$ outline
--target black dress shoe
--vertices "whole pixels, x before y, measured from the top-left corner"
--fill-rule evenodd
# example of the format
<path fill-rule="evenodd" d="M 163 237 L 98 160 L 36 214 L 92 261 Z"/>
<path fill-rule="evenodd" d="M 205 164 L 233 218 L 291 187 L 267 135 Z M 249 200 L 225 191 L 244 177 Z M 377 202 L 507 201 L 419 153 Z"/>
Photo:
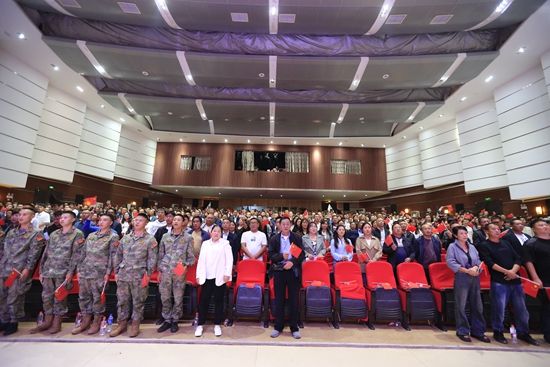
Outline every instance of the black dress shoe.
<path fill-rule="evenodd" d="M 176 333 L 179 329 L 178 323 L 177 322 L 173 322 L 171 323 L 171 327 L 170 329 L 171 333 Z"/>
<path fill-rule="evenodd" d="M 0 331 L 2 331 L 6 330 L 6 329 L 8 325 L 8 323 L 4 323 L 0 322 Z"/>
<path fill-rule="evenodd" d="M 3 335 L 6 336 L 16 333 L 18 330 L 18 323 L 8 323 Z"/>
<path fill-rule="evenodd" d="M 482 334 L 483 335 L 472 335 L 472 337 L 477 339 L 485 343 L 490 343 L 490 339 L 486 336 Z"/>
<path fill-rule="evenodd" d="M 461 340 L 465 342 L 471 342 L 471 339 L 469 335 L 463 335 L 457 334 L 457 337 Z"/>
<path fill-rule="evenodd" d="M 161 327 L 160 326 L 157 330 L 157 332 L 161 333 L 171 328 L 171 323 L 169 322 L 164 322 Z"/>
<path fill-rule="evenodd" d="M 503 344 L 508 344 L 508 342 L 504 336 L 502 331 L 494 331 L 493 336 L 496 341 Z"/>
<path fill-rule="evenodd" d="M 517 337 L 520 340 L 524 341 L 529 344 L 536 346 L 540 346 L 539 342 L 534 339 L 527 333 L 523 334 L 518 334 Z"/>
<path fill-rule="evenodd" d="M 160 319 L 156 321 L 156 325 L 162 325 L 165 321 L 165 320 L 162 316 Z"/>

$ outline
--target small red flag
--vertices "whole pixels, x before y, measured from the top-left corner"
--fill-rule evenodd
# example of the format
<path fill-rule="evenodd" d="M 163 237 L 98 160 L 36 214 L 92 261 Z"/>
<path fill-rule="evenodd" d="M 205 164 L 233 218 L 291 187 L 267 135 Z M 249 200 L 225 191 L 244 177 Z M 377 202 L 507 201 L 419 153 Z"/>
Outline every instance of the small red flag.
<path fill-rule="evenodd" d="M 147 287 L 148 284 L 147 273 L 146 271 L 142 279 L 142 287 Z"/>
<path fill-rule="evenodd" d="M 503 231 L 499 236 L 499 239 L 503 237 L 507 234 L 508 230 Z"/>
<path fill-rule="evenodd" d="M 311 282 L 311 285 L 316 287 L 320 287 L 324 285 L 324 282 L 316 280 L 315 280 Z"/>
<path fill-rule="evenodd" d="M 442 223 L 441 222 L 437 228 L 438 232 L 439 233 L 440 233 L 444 232 L 447 228 L 443 222 Z"/>
<path fill-rule="evenodd" d="M 184 272 L 185 274 L 186 266 L 183 266 L 182 262 L 180 261 L 177 266 L 176 266 L 174 270 L 174 274 L 175 274 L 179 277 L 183 276 Z"/>
<path fill-rule="evenodd" d="M 369 255 L 366 252 L 358 254 L 358 260 L 362 263 L 364 263 L 370 260 L 370 259 Z"/>
<path fill-rule="evenodd" d="M 475 223 L 472 222 L 468 223 L 468 227 L 469 225 L 472 229 L 474 226 L 474 224 Z"/>
<path fill-rule="evenodd" d="M 15 269 L 13 269 L 8 278 L 5 280 L 4 285 L 9 288 L 13 283 L 17 277 L 17 276 L 21 274 Z"/>
<path fill-rule="evenodd" d="M 387 226 L 390 221 L 389 217 L 388 219 L 387 217 L 384 222 Z"/>
<path fill-rule="evenodd" d="M 507 216 L 508 219 L 510 219 L 514 217 L 514 214 L 513 213 L 509 213 Z"/>
<path fill-rule="evenodd" d="M 409 225 L 407 228 L 407 229 L 409 232 L 413 232 L 413 234 L 416 230 L 416 227 L 412 225 Z"/>
<path fill-rule="evenodd" d="M 293 243 L 292 243 L 290 247 L 290 253 L 294 258 L 298 258 L 302 252 L 302 249 L 297 246 Z"/>
<path fill-rule="evenodd" d="M 537 297 L 538 291 L 541 287 L 536 283 L 532 281 L 522 277 L 520 277 L 523 286 L 523 290 L 525 294 L 535 298 Z"/>
<path fill-rule="evenodd" d="M 86 198 L 83 200 L 83 204 L 86 206 L 90 206 L 98 204 L 97 203 L 97 196 L 93 196 L 95 197 L 90 197 Z"/>
<path fill-rule="evenodd" d="M 65 283 L 64 283 L 54 292 L 56 297 L 59 301 L 61 301 L 67 297 L 69 293 L 69 292 L 65 286 Z"/>
<path fill-rule="evenodd" d="M 347 244 L 345 248 L 346 250 L 346 252 L 351 253 L 353 252 L 353 246 L 349 244 Z"/>
<path fill-rule="evenodd" d="M 245 287 L 251 289 L 253 289 L 255 287 L 255 283 L 245 283 Z"/>
<path fill-rule="evenodd" d="M 384 243 L 389 246 L 393 244 L 393 239 L 391 235 L 388 235 L 385 239 Z"/>
<path fill-rule="evenodd" d="M 306 209 L 303 214 L 303 216 L 308 216 L 308 212 Z"/>

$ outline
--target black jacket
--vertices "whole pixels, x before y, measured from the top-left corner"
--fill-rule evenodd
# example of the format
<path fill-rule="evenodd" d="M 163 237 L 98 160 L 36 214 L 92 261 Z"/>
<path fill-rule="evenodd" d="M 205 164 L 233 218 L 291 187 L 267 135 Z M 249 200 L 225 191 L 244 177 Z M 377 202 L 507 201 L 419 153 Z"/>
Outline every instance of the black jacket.
<path fill-rule="evenodd" d="M 515 251 L 518 255 L 522 256 L 523 252 L 523 247 L 521 243 L 512 230 L 511 229 L 501 238 L 504 240 L 508 241 L 512 246 Z M 532 237 L 526 234 L 525 235 L 528 239 Z"/>
<path fill-rule="evenodd" d="M 381 242 L 382 243 L 381 235 L 380 231 L 378 227 L 374 227 L 372 231 L 372 235 L 378 238 Z M 391 234 L 388 226 L 384 226 L 384 229 L 386 237 Z"/>
<path fill-rule="evenodd" d="M 388 255 L 387 261 L 391 264 L 394 270 L 398 264 L 396 264 L 396 251 L 392 250 L 392 245 L 395 244 L 397 245 L 397 241 L 395 240 L 395 236 L 391 235 L 394 242 L 389 246 L 385 243 L 383 243 L 383 253 Z M 406 237 L 402 236 L 403 246 L 408 257 L 413 261 L 415 258 L 415 251 L 410 241 Z"/>
<path fill-rule="evenodd" d="M 268 259 L 272 261 L 273 265 L 284 261 L 283 254 L 280 253 L 281 241 L 281 232 L 271 237 L 269 241 L 268 248 Z M 305 258 L 305 253 L 304 248 L 302 242 L 302 238 L 296 233 L 290 231 L 290 242 L 302 249 L 300 256 L 298 258 L 292 257 L 291 261 L 296 268 L 301 272 L 301 265 Z"/>
<path fill-rule="evenodd" d="M 481 230 L 476 230 L 473 232 L 473 236 L 472 238 L 473 244 L 476 248 L 477 249 L 480 244 L 485 241 L 487 236 L 483 229 L 479 229 Z"/>

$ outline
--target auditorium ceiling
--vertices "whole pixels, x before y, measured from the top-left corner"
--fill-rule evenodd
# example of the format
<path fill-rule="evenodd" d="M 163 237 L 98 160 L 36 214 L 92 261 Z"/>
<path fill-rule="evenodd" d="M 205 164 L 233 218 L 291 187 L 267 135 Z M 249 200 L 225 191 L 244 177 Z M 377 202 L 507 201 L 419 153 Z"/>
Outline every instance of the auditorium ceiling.
<path fill-rule="evenodd" d="M 454 98 L 462 86 L 479 77 L 499 56 L 501 49 L 523 21 L 529 18 L 547 0 L 181 0 L 129 0 L 123 3 L 112 0 L 16 0 L 42 33 L 42 40 L 66 65 L 86 79 L 112 108 L 131 117 L 168 142 L 185 136 L 202 136 L 245 137 L 265 141 L 270 139 L 301 138 L 326 142 L 333 140 L 364 138 L 373 141 L 403 134 L 414 125 L 438 114 L 449 99 Z"/>

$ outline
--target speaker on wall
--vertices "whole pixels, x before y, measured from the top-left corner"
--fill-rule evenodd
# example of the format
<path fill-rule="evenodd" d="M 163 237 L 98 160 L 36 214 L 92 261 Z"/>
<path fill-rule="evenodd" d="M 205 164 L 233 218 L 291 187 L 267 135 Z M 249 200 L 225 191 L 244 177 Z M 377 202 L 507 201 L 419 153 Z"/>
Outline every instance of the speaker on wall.
<path fill-rule="evenodd" d="M 149 198 L 147 197 L 143 197 L 142 200 L 142 207 L 145 208 L 149 207 Z"/>
<path fill-rule="evenodd" d="M 199 206 L 199 199 L 192 199 L 192 207 L 195 208 Z"/>
<path fill-rule="evenodd" d="M 350 209 L 350 204 L 348 203 L 343 203 L 343 210 L 345 211 L 349 211 Z"/>
<path fill-rule="evenodd" d="M 84 195 L 80 194 L 76 194 L 75 197 L 75 203 L 78 204 L 83 204 L 84 199 Z"/>
<path fill-rule="evenodd" d="M 391 204 L 390 210 L 392 213 L 397 212 L 397 205 L 395 204 Z"/>
<path fill-rule="evenodd" d="M 327 202 L 322 202 L 322 211 L 326 211 L 328 208 L 329 203 Z"/>
<path fill-rule="evenodd" d="M 455 204 L 455 212 L 459 212 L 464 211 L 464 204 L 462 203 L 457 203 L 459 204 Z"/>

